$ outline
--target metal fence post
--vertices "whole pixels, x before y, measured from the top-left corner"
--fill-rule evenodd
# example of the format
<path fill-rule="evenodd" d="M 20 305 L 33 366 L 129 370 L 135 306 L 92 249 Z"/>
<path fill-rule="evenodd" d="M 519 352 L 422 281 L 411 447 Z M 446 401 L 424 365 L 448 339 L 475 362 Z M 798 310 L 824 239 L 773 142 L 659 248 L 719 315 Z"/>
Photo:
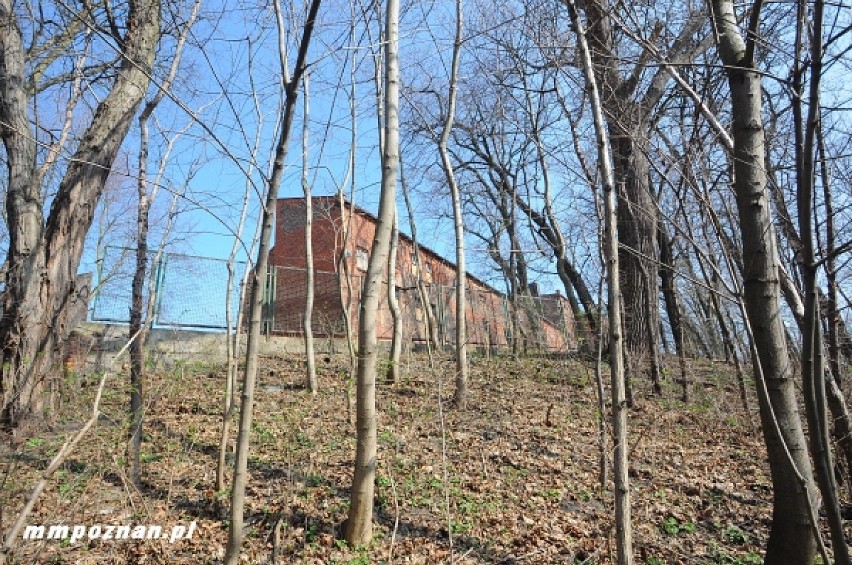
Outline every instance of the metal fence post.
<path fill-rule="evenodd" d="M 151 328 L 155 323 L 159 324 L 162 301 L 162 291 L 165 277 L 168 254 L 163 253 L 157 262 L 156 267 L 156 275 L 154 279 L 153 300 L 154 300 L 153 319 L 151 322 Z"/>
<path fill-rule="evenodd" d="M 262 303 L 262 333 L 265 335 L 270 335 L 274 329 L 275 309 L 277 286 L 277 267 L 270 265 L 267 269 L 265 280 Z"/>

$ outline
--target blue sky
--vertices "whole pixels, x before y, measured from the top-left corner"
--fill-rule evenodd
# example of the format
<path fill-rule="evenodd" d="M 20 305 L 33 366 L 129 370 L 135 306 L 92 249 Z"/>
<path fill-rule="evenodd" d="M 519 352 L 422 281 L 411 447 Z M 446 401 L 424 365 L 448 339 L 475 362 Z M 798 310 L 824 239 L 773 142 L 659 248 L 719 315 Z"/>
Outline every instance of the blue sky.
<path fill-rule="evenodd" d="M 277 135 L 276 119 L 281 100 L 278 79 L 277 36 L 271 11 L 242 11 L 226 3 L 227 19 L 202 18 L 192 35 L 204 48 L 188 47 L 182 68 L 190 77 L 176 86 L 175 93 L 185 107 L 199 114 L 193 119 L 172 100 L 165 99 L 156 115 L 159 137 L 154 134 L 150 169 L 155 167 L 164 141 L 190 122 L 196 122 L 175 144 L 153 214 L 153 242 L 156 246 L 157 230 L 170 204 L 170 190 L 181 192 L 180 215 L 170 250 L 224 259 L 230 254 L 246 184 L 246 172 L 250 170 L 253 145 L 257 144 L 251 187 L 252 199 L 243 238 L 250 240 L 255 229 L 263 180 L 257 169 L 268 171 L 270 154 Z M 371 212 L 377 209 L 380 173 L 372 48 L 362 24 L 355 32 L 361 46 L 351 51 L 347 18 L 337 22 L 328 2 L 310 54 L 310 114 L 308 134 L 308 173 L 314 195 L 334 195 L 342 182 L 348 197 L 352 179 L 348 164 L 352 123 L 350 115 L 351 81 L 354 77 L 357 144 L 355 175 L 355 203 Z M 455 254 L 452 225 L 437 203 L 450 196 L 439 187 L 426 187 L 439 193 L 425 199 L 418 196 L 425 187 L 424 180 L 409 174 L 419 231 L 431 247 L 451 259 Z M 301 196 L 303 107 L 300 99 L 280 195 L 286 197 Z M 402 57 L 404 73 L 406 57 L 422 50 L 424 38 L 403 28 Z M 137 143 L 132 132 L 123 148 L 132 164 Z M 400 227 L 408 233 L 408 218 L 400 195 Z M 114 189 L 133 200 L 132 180 L 123 180 L 132 186 Z M 296 34 L 289 33 L 290 56 L 294 59 Z M 82 267 L 92 264 L 94 253 L 90 250 Z M 111 244 L 121 245 L 122 237 L 109 237 Z M 437 54 L 433 43 L 426 47 Z M 208 5 L 208 14 L 216 9 Z"/>

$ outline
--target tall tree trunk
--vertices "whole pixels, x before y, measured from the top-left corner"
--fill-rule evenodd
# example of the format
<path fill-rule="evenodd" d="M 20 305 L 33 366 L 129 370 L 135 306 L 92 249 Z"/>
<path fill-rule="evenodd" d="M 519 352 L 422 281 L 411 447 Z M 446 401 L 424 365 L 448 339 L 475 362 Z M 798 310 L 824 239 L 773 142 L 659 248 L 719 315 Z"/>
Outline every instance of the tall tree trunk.
<path fill-rule="evenodd" d="M 231 496 L 231 511 L 228 534 L 228 541 L 224 563 L 228 565 L 235 565 L 239 560 L 244 533 L 243 526 L 249 445 L 253 415 L 253 399 L 258 366 L 258 351 L 261 332 L 263 296 L 268 276 L 268 257 L 277 201 L 277 195 L 284 169 L 301 78 L 305 72 L 307 53 L 321 0 L 312 0 L 306 18 L 293 73 L 292 80 L 289 76 L 283 15 L 279 3 L 274 2 L 279 38 L 279 49 L 280 65 L 285 93 L 283 116 L 262 212 L 257 257 L 251 279 L 249 322 L 245 367 Z"/>
<path fill-rule="evenodd" d="M 356 417 L 356 452 L 348 518 L 344 527 L 344 538 L 353 546 L 363 545 L 371 540 L 374 490 L 377 462 L 376 368 L 378 353 L 376 330 L 376 321 L 383 280 L 382 274 L 387 265 L 395 206 L 395 193 L 399 160 L 399 81 L 398 36 L 399 6 L 398 0 L 387 0 L 385 25 L 386 36 L 385 49 L 385 86 L 384 109 L 385 119 L 383 140 L 381 192 L 376 230 L 361 297 L 359 324 Z"/>
<path fill-rule="evenodd" d="M 312 395 L 316 396 L 318 385 L 317 381 L 312 321 L 314 301 L 314 269 L 312 236 L 313 210 L 312 190 L 308 177 L 308 138 L 310 109 L 309 98 L 309 74 L 305 74 L 303 81 L 304 96 L 303 103 L 302 158 L 302 188 L 305 201 L 305 251 L 306 271 L 305 278 L 305 305 L 303 315 L 303 321 L 304 343 L 306 359 L 306 387 Z"/>
<path fill-rule="evenodd" d="M 139 335 L 131 343 L 129 355 L 130 359 L 130 424 L 127 454 L 130 480 L 138 489 L 141 485 L 141 467 L 140 456 L 142 437 L 143 415 L 143 394 L 142 385 L 144 365 L 144 343 L 146 335 L 143 330 L 144 295 L 143 291 L 147 268 L 149 213 L 149 203 L 147 181 L 148 135 L 148 118 L 154 108 L 147 104 L 139 119 L 140 135 L 138 194 L 136 263 L 131 288 L 131 303 L 129 325 L 129 336 Z"/>
<path fill-rule="evenodd" d="M 816 544 L 812 528 L 810 507 L 816 498 L 810 461 L 798 411 L 779 302 L 778 257 L 766 186 L 764 135 L 762 120 L 761 78 L 754 65 L 755 29 L 759 20 L 759 5 L 754 6 L 749 44 L 742 39 L 731 0 L 712 0 L 711 14 L 717 33 L 717 46 L 727 74 L 733 113 L 733 184 L 738 208 L 743 253 L 744 303 L 751 324 L 756 354 L 753 360 L 759 388 L 765 384 L 768 398 L 760 394 L 760 411 L 773 485 L 773 520 L 765 558 L 767 565 L 781 564 L 810 565 L 814 560 Z"/>
<path fill-rule="evenodd" d="M 639 61 L 638 66 L 627 72 L 622 71 L 616 40 L 618 27 L 612 14 L 616 3 L 605 0 L 590 0 L 582 5 L 589 21 L 588 38 L 612 144 L 614 174 L 620 195 L 618 213 L 621 268 L 625 305 L 625 344 L 632 360 L 651 358 L 651 380 L 659 380 L 652 353 L 659 348 L 657 341 L 648 338 L 656 334 L 659 323 L 659 286 L 657 274 L 657 204 L 650 186 L 650 165 L 645 141 L 651 126 L 654 109 L 661 100 L 672 77 L 668 69 L 671 65 L 687 64 L 706 49 L 706 43 L 694 41 L 703 23 L 702 14 L 695 12 L 691 13 L 669 48 L 671 59 L 659 68 L 647 83 L 640 80 L 644 60 Z M 638 92 L 639 84 L 648 84 L 643 93 Z M 643 269 L 649 276 L 643 276 Z"/>
<path fill-rule="evenodd" d="M 656 204 L 647 183 L 650 165 L 645 150 L 638 141 L 648 129 L 647 124 L 642 121 L 635 130 L 623 128 L 626 122 L 610 119 L 609 131 L 613 141 L 613 166 L 619 191 L 618 220 L 620 264 L 625 306 L 625 347 L 633 358 L 649 361 L 649 375 L 653 383 L 659 382 L 659 371 L 653 361 L 658 346 L 656 339 L 651 340 L 650 335 L 655 337 L 659 323 L 657 264 L 658 255 L 656 238 L 657 226 Z M 610 107 L 621 103 L 611 102 Z"/>
<path fill-rule="evenodd" d="M 447 144 L 452 130 L 455 117 L 456 99 L 462 37 L 463 21 L 462 0 L 456 0 L 456 20 L 451 69 L 447 112 L 444 120 L 442 133 L 438 145 L 444 171 L 451 194 L 456 248 L 455 326 L 456 356 L 456 368 L 454 402 L 457 407 L 466 407 L 468 392 L 467 331 L 466 321 L 467 299 L 467 280 L 464 235 L 464 218 L 461 206 L 460 191 L 447 148 Z"/>
<path fill-rule="evenodd" d="M 685 403 L 689 402 L 689 389 L 683 321 L 683 313 L 680 303 L 677 287 L 674 276 L 674 260 L 672 243 L 665 229 L 660 227 L 658 235 L 660 254 L 660 264 L 659 272 L 662 283 L 662 292 L 679 363 L 682 392 L 681 400 Z"/>
<path fill-rule="evenodd" d="M 152 323 L 150 315 L 145 317 L 143 328 L 144 300 L 144 283 L 147 272 L 149 219 L 150 207 L 159 192 L 159 184 L 155 182 L 149 195 L 148 178 L 149 129 L 148 122 L 174 81 L 180 64 L 186 37 L 197 16 L 201 1 L 196 0 L 188 21 L 180 33 L 168 75 L 152 98 L 146 102 L 138 120 L 140 132 L 140 144 L 138 158 L 138 176 L 137 191 L 138 197 L 136 265 L 131 287 L 131 304 L 129 324 L 130 354 L 130 424 L 128 450 L 129 473 L 131 481 L 138 489 L 141 485 L 141 467 L 140 456 L 144 413 L 143 404 L 144 353 L 147 330 Z M 169 143 L 167 153 L 161 157 L 160 169 L 162 173 L 174 140 Z M 153 286 L 150 292 L 152 302 L 155 298 Z"/>
<path fill-rule="evenodd" d="M 619 192 L 618 221 L 621 271 L 625 317 L 625 346 L 633 360 L 647 359 L 650 353 L 648 334 L 656 333 L 658 310 L 658 290 L 657 277 L 643 277 L 643 269 L 649 273 L 656 273 L 657 248 L 656 244 L 657 216 L 655 202 L 648 184 L 650 164 L 641 140 L 646 138 L 651 107 L 631 100 L 636 85 L 624 78 L 618 68 L 609 10 L 613 9 L 612 5 L 601 0 L 595 0 L 585 4 L 584 9 L 589 19 L 589 41 L 612 145 L 615 180 Z M 649 301 L 654 307 L 648 308 Z"/>
<path fill-rule="evenodd" d="M 614 175 L 611 167 L 610 142 L 604 123 L 604 112 L 594 72 L 588 43 L 573 0 L 565 0 L 577 39 L 584 74 L 590 95 L 604 194 L 604 242 L 607 271 L 612 411 L 614 446 L 614 470 L 617 560 L 618 565 L 629 565 L 633 563 L 632 529 L 628 472 L 627 418 L 622 328 L 620 310 L 621 297 L 619 255 L 619 234 L 617 230 L 616 191 Z"/>
<path fill-rule="evenodd" d="M 393 226 L 388 261 L 387 270 L 387 299 L 392 318 L 392 337 L 390 353 L 386 376 L 388 383 L 395 383 L 399 381 L 399 368 L 403 338 L 402 316 L 396 290 L 397 286 L 396 275 L 398 244 L 399 233 L 398 228 L 398 215 L 395 210 L 393 221 Z"/>
<path fill-rule="evenodd" d="M 27 64 L 20 30 L 11 0 L 0 0 L 0 131 L 6 151 L 8 178 L 6 208 L 9 231 L 8 270 L 0 331 L 3 406 L 0 418 L 6 427 L 17 427 L 30 416 L 39 417 L 43 415 L 45 382 L 56 363 L 56 355 L 70 332 L 68 304 L 75 301 L 76 276 L 86 236 L 112 164 L 131 125 L 133 116 L 147 89 L 160 32 L 160 3 L 150 0 L 130 0 L 127 21 L 127 30 L 122 40 L 123 57 L 112 88 L 99 104 L 74 153 L 54 195 L 46 222 L 43 217 L 42 187 L 36 174 L 36 151 L 28 117 Z"/>
<path fill-rule="evenodd" d="M 398 381 L 399 373 L 399 363 L 402 345 L 402 320 L 396 290 L 396 273 L 398 242 L 398 213 L 394 205 L 391 234 L 388 256 L 387 271 L 387 292 L 386 297 L 392 319 L 392 333 L 390 354 L 385 376 L 389 383 L 394 383 Z M 384 91 L 382 79 L 382 49 L 372 49 L 374 64 L 374 82 L 376 97 L 376 114 L 379 136 L 379 147 L 380 153 L 384 154 L 385 132 L 385 124 Z M 384 43 L 384 32 L 379 21 L 379 33 L 380 43 Z M 397 155 L 400 170 L 397 174 L 401 172 L 401 161 Z"/>
<path fill-rule="evenodd" d="M 835 562 L 841 565 L 850 565 L 850 559 L 837 494 L 830 443 L 825 383 L 827 374 L 824 355 L 825 344 L 821 326 L 820 299 L 817 280 L 818 272 L 813 232 L 815 172 L 815 139 L 820 117 L 820 87 L 822 68 L 822 33 L 824 5 L 823 0 L 814 0 L 810 61 L 811 72 L 808 98 L 807 120 L 803 124 L 801 102 L 805 95 L 801 82 L 804 71 L 799 69 L 799 49 L 805 26 L 805 2 L 799 2 L 797 49 L 793 81 L 794 96 L 793 107 L 796 137 L 797 193 L 799 232 L 802 242 L 802 276 L 805 298 L 805 311 L 802 335 L 802 367 L 804 403 L 807 417 L 811 453 L 813 458 L 817 484 L 822 495 L 830 529 Z"/>

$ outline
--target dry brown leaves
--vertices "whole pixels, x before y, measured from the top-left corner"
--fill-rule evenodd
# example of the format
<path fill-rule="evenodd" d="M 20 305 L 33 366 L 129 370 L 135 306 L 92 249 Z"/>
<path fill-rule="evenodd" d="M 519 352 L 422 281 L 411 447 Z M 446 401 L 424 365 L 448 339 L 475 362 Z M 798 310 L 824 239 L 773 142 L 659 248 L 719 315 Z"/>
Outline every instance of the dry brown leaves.
<path fill-rule="evenodd" d="M 350 548 L 338 539 L 347 510 L 355 437 L 346 415 L 343 357 L 331 356 L 320 363 L 321 394 L 314 400 L 301 389 L 303 360 L 293 357 L 265 360 L 257 392 L 246 518 L 248 528 L 243 557 L 248 563 L 267 563 L 276 547 L 280 563 L 461 563 L 609 563 L 614 552 L 612 494 L 598 485 L 597 403 L 588 365 L 575 360 L 529 359 L 523 361 L 474 359 L 469 407 L 461 411 L 451 408 L 451 365 L 447 360 L 431 370 L 419 355 L 404 358 L 401 383 L 379 387 L 379 470 L 377 480 L 374 542 L 366 548 Z M 45 491 L 29 523 L 46 524 L 198 524 L 193 539 L 170 544 L 164 541 L 22 542 L 16 558 L 23 563 L 216 563 L 225 554 L 228 493 L 213 492 L 224 375 L 219 368 L 180 366 L 150 375 L 143 453 L 146 488 L 140 493 L 127 482 L 124 468 L 126 374 L 112 381 L 102 422 Z M 642 563 L 754 563 L 767 535 L 771 493 L 760 435 L 749 432 L 729 369 L 721 364 L 694 364 L 694 403 L 685 407 L 676 401 L 678 389 L 671 383 L 663 399 L 646 396 L 644 383 L 637 383 L 640 399 L 631 416 L 631 489 L 636 551 Z M 85 411 L 91 390 L 74 387 L 75 395 L 61 407 L 55 425 L 16 449 L 2 451 L 2 527 L 7 529 L 40 471 Z"/>

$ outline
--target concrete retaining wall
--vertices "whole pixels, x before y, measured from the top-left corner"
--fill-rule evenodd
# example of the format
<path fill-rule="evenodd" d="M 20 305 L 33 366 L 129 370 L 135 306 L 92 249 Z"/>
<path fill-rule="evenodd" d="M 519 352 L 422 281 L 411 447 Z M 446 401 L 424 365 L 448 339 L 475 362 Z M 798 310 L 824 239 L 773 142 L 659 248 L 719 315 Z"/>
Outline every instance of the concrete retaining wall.
<path fill-rule="evenodd" d="M 226 359 L 226 334 L 186 330 L 154 329 L 148 335 L 146 346 L 149 361 L 157 366 L 169 368 L 179 361 L 190 363 L 224 363 Z M 128 340 L 128 326 L 122 325 L 87 322 L 80 325 L 73 333 L 65 358 L 66 366 L 75 370 L 100 370 L 107 367 Z M 267 356 L 304 352 L 304 340 L 300 337 L 278 336 L 263 336 L 260 343 L 260 354 Z M 346 350 L 345 340 L 338 339 L 331 341 L 325 338 L 315 339 L 316 353 L 341 352 Z M 244 352 L 246 336 L 241 335 L 241 347 Z M 118 364 L 127 362 L 126 351 Z"/>

